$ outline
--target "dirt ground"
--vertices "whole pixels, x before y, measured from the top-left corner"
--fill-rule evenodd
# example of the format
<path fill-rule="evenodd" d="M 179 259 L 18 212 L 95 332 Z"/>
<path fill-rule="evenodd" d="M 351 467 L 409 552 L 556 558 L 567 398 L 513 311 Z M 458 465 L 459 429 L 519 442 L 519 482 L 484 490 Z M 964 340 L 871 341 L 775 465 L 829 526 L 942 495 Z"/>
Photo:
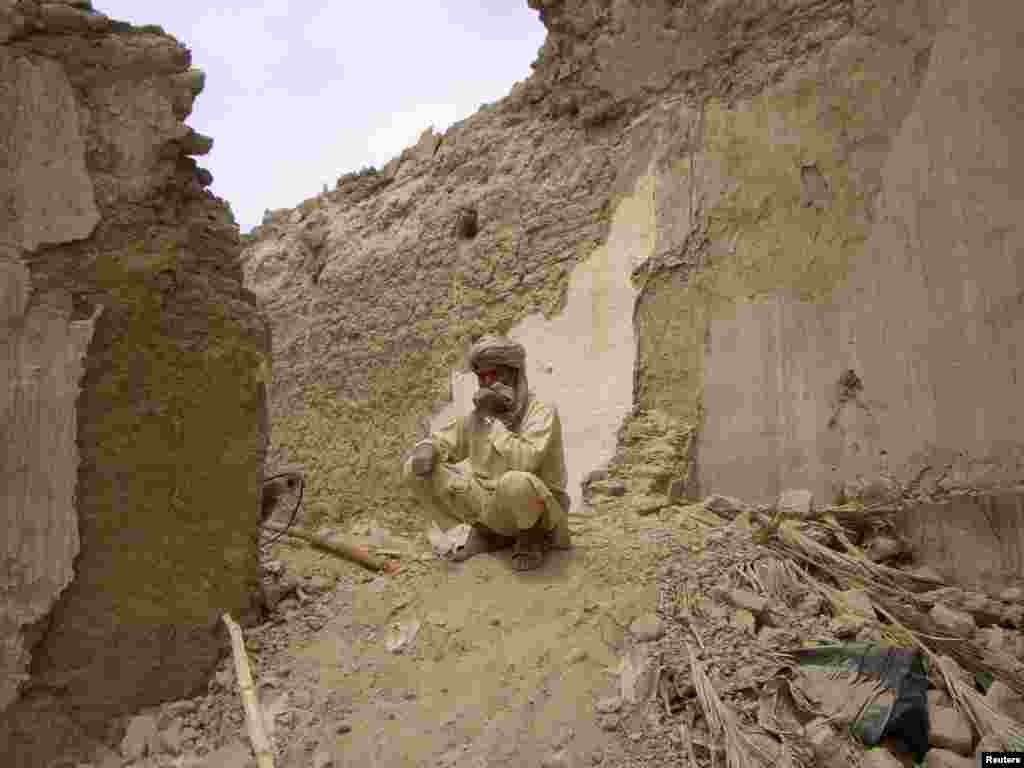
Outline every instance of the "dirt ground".
<path fill-rule="evenodd" d="M 265 624 L 244 631 L 255 680 L 277 752 L 276 766 L 296 766 L 557 766 L 626 765 L 650 724 L 641 711 L 603 714 L 594 709 L 599 700 L 620 695 L 620 659 L 636 641 L 629 633 L 630 622 L 657 609 L 657 564 L 689 551 L 703 526 L 672 512 L 642 518 L 613 509 L 572 518 L 574 548 L 550 553 L 542 569 L 524 574 L 511 570 L 509 551 L 481 555 L 459 565 L 434 556 L 423 530 L 392 533 L 376 521 L 355 521 L 349 532 L 372 551 L 389 553 L 401 568 L 393 575 L 377 575 L 288 538 L 270 547 L 266 559 L 280 562 L 285 573 L 298 580 L 300 594 L 282 600 Z M 153 713 L 162 731 L 177 718 L 185 734 L 179 750 L 119 763 L 112 753 L 100 765 L 146 766 L 248 765 L 244 717 L 229 657 L 212 680 L 209 695 Z M 389 650 L 388 642 L 412 622 L 419 628 L 403 649 Z M 166 748 L 159 740 L 151 753 Z"/>
<path fill-rule="evenodd" d="M 792 765 L 857 764 L 863 749 L 841 734 L 792 742 L 765 695 L 792 664 L 784 650 L 844 638 L 876 643 L 884 640 L 885 627 L 864 614 L 847 613 L 787 577 L 793 563 L 766 545 L 749 512 L 721 517 L 702 505 L 670 506 L 644 516 L 625 500 L 610 500 L 571 518 L 574 548 L 551 553 L 540 571 L 513 572 L 508 551 L 484 554 L 458 565 L 434 556 L 420 521 L 363 518 L 346 525 L 348 536 L 398 565 L 398 571 L 380 576 L 288 537 L 266 549 L 263 562 L 270 594 L 280 597 L 263 623 L 243 632 L 277 768 L 420 767 L 497 768 L 501 766 L 663 768 L 670 766 L 726 764 L 722 736 L 714 734 L 697 669 L 700 664 L 716 697 L 769 756 L 750 766 L 775 765 L 785 750 L 815 748 Z M 216 671 L 206 695 L 138 714 L 128 722 L 126 735 L 77 768 L 247 768 L 254 765 L 231 656 Z M 1023 619 L 1017 593 L 986 603 L 993 632 L 1015 634 Z M 952 706 L 933 677 L 928 705 Z M 971 755 L 976 743 L 967 724 L 966 741 L 947 738 L 964 755 Z M 906 766 L 905 744 L 882 744 Z M 828 528 L 804 524 L 805 530 L 826 540 Z M 948 589 L 939 589 L 945 601 L 955 601 Z"/>

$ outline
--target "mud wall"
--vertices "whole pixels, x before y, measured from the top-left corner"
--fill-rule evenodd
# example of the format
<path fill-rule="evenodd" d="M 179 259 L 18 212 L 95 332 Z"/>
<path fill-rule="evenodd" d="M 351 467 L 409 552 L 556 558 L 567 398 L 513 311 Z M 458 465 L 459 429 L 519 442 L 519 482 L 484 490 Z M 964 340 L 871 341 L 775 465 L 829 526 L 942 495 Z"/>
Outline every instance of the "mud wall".
<path fill-rule="evenodd" d="M 689 495 L 721 491 L 764 503 L 786 487 L 809 487 L 826 503 L 883 479 L 924 500 L 960 485 L 1011 485 L 1021 478 L 1014 337 L 1021 321 L 1018 209 L 1021 197 L 1012 178 L 1015 88 L 993 63 L 1013 39 L 993 30 L 1015 13 L 986 4 L 932 0 L 798 0 L 790 3 L 532 2 L 549 31 L 531 76 L 503 99 L 438 136 L 430 133 L 375 175 L 343 177 L 337 189 L 290 211 L 271 212 L 246 245 L 246 279 L 271 312 L 280 367 L 272 393 L 274 461 L 298 461 L 314 473 L 313 495 L 327 515 L 411 509 L 396 484 L 400 456 L 429 425 L 464 407 L 472 382 L 461 375 L 471 334 L 499 328 L 528 343 L 534 389 L 555 399 L 563 411 L 573 480 L 604 463 L 614 450 L 616 425 L 631 408 L 664 414 L 682 430 L 699 427 L 694 477 L 681 478 Z M 465 205 L 476 210 L 480 232 L 460 238 L 455 223 Z"/>
<path fill-rule="evenodd" d="M 187 693 L 202 685 L 221 648 L 217 623 L 222 610 L 241 616 L 250 610 L 255 573 L 255 526 L 267 435 L 265 381 L 269 370 L 269 334 L 252 297 L 241 286 L 238 231 L 226 206 L 207 191 L 210 175 L 189 156 L 207 152 L 211 142 L 182 124 L 203 84 L 202 73 L 191 69 L 188 51 L 157 28 L 134 28 L 90 10 L 87 3 L 38 3 L 0 2 L 0 378 L 0 679 L 0 752 L 20 766 L 39 765 L 86 733 L 95 735 L 109 717 Z"/>

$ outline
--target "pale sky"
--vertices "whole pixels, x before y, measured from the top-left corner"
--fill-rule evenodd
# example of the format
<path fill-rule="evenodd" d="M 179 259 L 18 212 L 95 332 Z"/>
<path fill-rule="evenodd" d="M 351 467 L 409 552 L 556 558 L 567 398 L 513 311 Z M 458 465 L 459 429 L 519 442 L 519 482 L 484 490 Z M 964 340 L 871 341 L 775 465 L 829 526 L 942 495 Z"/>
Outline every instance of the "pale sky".
<path fill-rule="evenodd" d="M 94 8 L 112 18 L 137 24 L 158 24 L 192 50 L 193 65 L 207 72 L 206 85 L 187 124 L 216 140 L 211 153 L 196 160 L 214 174 L 213 192 L 229 202 L 243 233 L 260 223 L 265 209 L 292 207 L 321 192 L 324 184 L 333 190 L 338 176 L 371 164 L 379 168 L 412 142 L 432 123 L 438 132 L 506 95 L 516 81 L 527 79 L 546 32 L 537 15 L 524 0 L 183 0 L 162 3 L 131 0 L 93 0 Z"/>

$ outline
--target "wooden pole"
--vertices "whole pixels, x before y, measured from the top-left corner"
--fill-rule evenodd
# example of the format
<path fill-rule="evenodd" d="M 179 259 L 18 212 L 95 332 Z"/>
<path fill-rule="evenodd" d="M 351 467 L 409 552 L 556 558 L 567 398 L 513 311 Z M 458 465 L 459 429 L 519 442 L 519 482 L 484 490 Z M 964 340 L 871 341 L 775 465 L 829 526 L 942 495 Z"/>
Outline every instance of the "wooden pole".
<path fill-rule="evenodd" d="M 241 629 L 227 612 L 221 617 L 229 632 L 236 673 L 242 701 L 245 711 L 248 732 L 258 768 L 273 768 L 273 754 L 265 731 L 263 718 L 260 709 L 244 645 Z"/>
<path fill-rule="evenodd" d="M 349 561 L 363 566 L 374 571 L 394 572 L 397 568 L 388 561 L 374 557 L 362 547 L 351 542 L 341 535 L 337 534 L 326 536 L 295 528 L 287 529 L 283 525 L 269 522 L 262 527 L 305 541 L 317 548 L 329 552 Z"/>

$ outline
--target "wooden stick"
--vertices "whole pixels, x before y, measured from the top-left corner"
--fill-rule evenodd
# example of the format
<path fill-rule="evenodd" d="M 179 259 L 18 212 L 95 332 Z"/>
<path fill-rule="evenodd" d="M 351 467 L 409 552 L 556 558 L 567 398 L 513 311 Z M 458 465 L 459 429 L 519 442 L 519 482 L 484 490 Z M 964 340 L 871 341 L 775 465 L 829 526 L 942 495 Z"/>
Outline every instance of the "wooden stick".
<path fill-rule="evenodd" d="M 315 547 L 372 570 L 393 573 L 397 568 L 390 562 L 376 558 L 360 546 L 356 545 L 339 534 L 327 536 L 295 528 L 286 529 L 284 525 L 268 522 L 263 527 L 307 542 Z"/>
<path fill-rule="evenodd" d="M 264 721 L 259 706 L 240 627 L 236 624 L 228 613 L 223 613 L 222 619 L 229 632 L 235 668 L 241 696 L 245 711 L 248 732 L 258 768 L 273 768 L 273 754 L 264 729 Z"/>

